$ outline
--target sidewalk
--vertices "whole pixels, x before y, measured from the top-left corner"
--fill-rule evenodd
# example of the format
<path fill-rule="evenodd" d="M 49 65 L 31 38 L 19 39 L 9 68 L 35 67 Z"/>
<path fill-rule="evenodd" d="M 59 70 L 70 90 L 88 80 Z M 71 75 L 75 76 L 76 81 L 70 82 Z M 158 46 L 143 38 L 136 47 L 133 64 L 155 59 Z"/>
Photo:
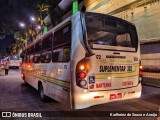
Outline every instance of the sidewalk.
<path fill-rule="evenodd" d="M 156 87 L 160 87 L 160 73 L 147 72 L 143 72 L 143 77 L 142 84 L 151 85 Z"/>

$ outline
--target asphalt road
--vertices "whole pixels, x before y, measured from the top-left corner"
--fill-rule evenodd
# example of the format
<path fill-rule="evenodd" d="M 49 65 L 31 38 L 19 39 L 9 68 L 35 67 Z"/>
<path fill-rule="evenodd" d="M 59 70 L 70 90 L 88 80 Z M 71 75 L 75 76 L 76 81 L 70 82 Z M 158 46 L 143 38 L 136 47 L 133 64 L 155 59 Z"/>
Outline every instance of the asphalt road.
<path fill-rule="evenodd" d="M 40 111 L 38 112 L 44 111 L 74 111 L 70 109 L 68 105 L 65 105 L 56 101 L 52 100 L 46 103 L 41 102 L 38 91 L 37 91 L 29 85 L 25 85 L 23 81 L 20 76 L 20 70 L 18 69 L 12 69 L 9 71 L 9 75 L 5 76 L 0 76 L 0 111 Z M 82 110 L 78 110 L 79 114 L 83 114 L 84 116 L 86 110 L 87 111 L 95 111 L 95 112 L 102 111 L 159 111 L 160 107 L 160 88 L 153 87 L 149 86 L 145 86 L 143 85 L 142 97 L 139 99 L 130 100 L 108 103 L 100 105 L 93 106 Z M 95 120 L 100 119 L 107 120 L 105 119 L 120 120 L 118 119 L 125 120 L 129 120 L 127 119 L 134 120 L 156 120 L 160 119 L 160 118 L 154 117 L 125 117 L 108 117 L 110 118 L 104 117 L 96 117 L 93 115 L 93 117 L 84 117 L 82 118 L 88 120 L 88 119 Z M 75 117 L 77 118 L 69 117 L 68 117 L 49 117 L 44 119 L 66 119 L 70 120 L 71 119 L 80 119 L 78 120 L 83 119 L 80 117 Z M 88 114 L 94 114 L 94 112 L 91 112 L 93 113 L 86 112 Z M 63 116 L 63 112 L 59 113 Z M 53 113 L 50 114 L 54 114 L 54 112 Z M 75 113 L 70 113 L 73 114 Z"/>

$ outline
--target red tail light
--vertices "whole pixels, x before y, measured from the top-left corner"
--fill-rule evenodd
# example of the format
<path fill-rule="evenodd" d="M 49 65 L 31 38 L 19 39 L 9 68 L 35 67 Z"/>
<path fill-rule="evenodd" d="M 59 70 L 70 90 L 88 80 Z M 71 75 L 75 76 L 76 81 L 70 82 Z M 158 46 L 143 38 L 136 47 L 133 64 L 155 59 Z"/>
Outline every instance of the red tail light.
<path fill-rule="evenodd" d="M 144 73 L 141 71 L 140 70 L 139 75 L 142 75 Z"/>
<path fill-rule="evenodd" d="M 83 79 L 86 77 L 86 73 L 84 72 L 80 72 L 79 75 L 80 78 Z"/>

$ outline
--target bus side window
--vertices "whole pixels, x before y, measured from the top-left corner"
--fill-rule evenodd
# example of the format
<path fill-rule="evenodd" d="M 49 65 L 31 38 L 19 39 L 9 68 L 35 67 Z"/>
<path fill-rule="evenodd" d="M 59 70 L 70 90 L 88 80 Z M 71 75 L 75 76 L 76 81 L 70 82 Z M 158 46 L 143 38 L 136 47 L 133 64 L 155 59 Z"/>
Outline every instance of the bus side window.
<path fill-rule="evenodd" d="M 39 55 L 35 55 L 33 58 L 33 63 L 40 63 L 40 55 L 38 56 Z"/>
<path fill-rule="evenodd" d="M 54 34 L 53 49 L 55 47 L 69 43 L 71 43 L 71 23 L 68 24 L 60 29 L 57 30 Z"/>
<path fill-rule="evenodd" d="M 34 47 L 34 52 L 36 53 L 41 52 L 42 46 L 42 41 L 40 41 L 36 43 Z"/>
<path fill-rule="evenodd" d="M 44 63 L 49 63 L 51 60 L 51 52 L 46 52 L 48 53 L 42 53 L 41 58 L 41 62 Z"/>
<path fill-rule="evenodd" d="M 60 53 L 59 51 L 54 51 L 52 55 L 52 62 L 58 62 L 58 60 Z"/>
<path fill-rule="evenodd" d="M 30 56 L 28 54 L 25 58 L 25 62 L 28 63 L 29 63 L 30 59 Z"/>
<path fill-rule="evenodd" d="M 65 62 L 69 62 L 70 60 L 70 52 L 71 52 L 70 48 L 64 48 L 63 51 L 63 57 L 62 61 Z"/>
<path fill-rule="evenodd" d="M 42 40 L 42 50 L 45 50 L 53 48 L 52 47 L 52 34 L 48 36 Z"/>

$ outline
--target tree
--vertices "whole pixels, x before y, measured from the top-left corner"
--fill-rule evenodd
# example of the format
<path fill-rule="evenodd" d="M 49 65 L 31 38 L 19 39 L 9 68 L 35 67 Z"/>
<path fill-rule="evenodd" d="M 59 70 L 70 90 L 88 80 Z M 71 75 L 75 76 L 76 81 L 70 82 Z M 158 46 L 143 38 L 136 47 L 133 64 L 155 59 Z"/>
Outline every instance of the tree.
<path fill-rule="evenodd" d="M 41 25 L 43 25 L 43 20 L 48 14 L 52 14 L 51 12 L 57 5 L 61 0 L 25 0 L 25 2 L 21 0 L 9 0 L 9 3 L 6 4 L 6 8 L 5 6 L 3 10 L 1 7 L 0 10 L 2 9 L 3 11 L 3 12 L 7 10 L 8 11 L 6 15 L 4 13 L 3 16 L 7 18 L 8 23 L 3 19 L 1 20 L 0 18 L 0 21 L 3 21 L 5 27 L 7 25 L 6 30 L 4 30 L 4 27 L 1 27 L 0 30 L 0 32 L 2 28 L 3 29 L 2 31 L 6 31 L 3 33 L 11 33 L 13 34 L 15 39 L 11 45 L 7 48 L 7 52 L 10 53 L 14 54 L 18 53 L 20 49 L 24 48 L 25 43 L 26 44 L 30 37 L 34 36 L 32 35 L 34 34 L 30 33 L 29 27 L 25 30 L 23 30 L 23 31 L 18 28 L 18 25 L 17 20 L 22 20 L 26 22 L 26 24 L 30 24 L 28 19 L 30 18 L 27 16 L 26 15 L 26 11 L 33 11 L 31 12 L 37 15 L 39 19 L 38 20 Z M 8 6 L 11 6 L 11 8 L 8 8 Z M 10 30 L 10 32 L 7 31 Z M 8 21 L 10 20 L 11 22 Z M 20 7 L 21 6 L 23 7 Z M 14 32 L 11 32 L 12 31 Z"/>

